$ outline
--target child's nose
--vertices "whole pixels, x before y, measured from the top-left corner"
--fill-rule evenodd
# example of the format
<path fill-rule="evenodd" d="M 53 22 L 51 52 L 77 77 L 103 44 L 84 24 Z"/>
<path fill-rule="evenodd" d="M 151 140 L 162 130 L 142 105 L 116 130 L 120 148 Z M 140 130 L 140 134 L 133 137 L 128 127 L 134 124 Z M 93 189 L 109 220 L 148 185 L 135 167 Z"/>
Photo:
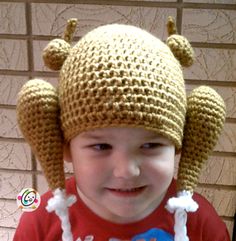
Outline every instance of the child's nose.
<path fill-rule="evenodd" d="M 140 174 L 140 167 L 139 162 L 136 157 L 132 157 L 126 154 L 118 154 L 120 155 L 116 157 L 114 161 L 114 165 L 113 174 L 115 177 L 120 178 L 128 179 L 139 176 Z"/>

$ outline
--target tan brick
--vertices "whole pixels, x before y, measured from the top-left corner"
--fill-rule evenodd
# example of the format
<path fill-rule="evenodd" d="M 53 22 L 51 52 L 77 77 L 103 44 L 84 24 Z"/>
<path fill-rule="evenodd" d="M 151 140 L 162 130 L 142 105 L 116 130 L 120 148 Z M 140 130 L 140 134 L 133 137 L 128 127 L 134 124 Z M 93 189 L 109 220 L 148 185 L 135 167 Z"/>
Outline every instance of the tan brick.
<path fill-rule="evenodd" d="M 236 19 L 235 18 L 235 11 L 230 10 L 216 9 L 183 9 L 183 17 L 182 34 L 188 38 L 192 42 L 216 43 L 236 43 L 235 32 Z"/>
<path fill-rule="evenodd" d="M 236 123 L 226 123 L 223 130 L 222 134 L 219 139 L 219 140 L 215 148 L 215 151 L 228 152 L 236 152 Z"/>
<path fill-rule="evenodd" d="M 197 186 L 196 191 L 201 194 L 213 205 L 217 212 L 220 216 L 224 216 L 233 217 L 235 213 L 236 207 L 236 190 L 226 190 L 219 187 L 198 187 Z"/>
<path fill-rule="evenodd" d="M 1 140 L 0 143 L 0 164 L 1 168 L 11 169 L 24 170 L 30 170 L 32 169 L 31 160 L 31 153 L 29 145 L 25 143 L 19 143 L 9 142 Z"/>
<path fill-rule="evenodd" d="M 32 188 L 32 174 L 26 173 L 22 173 L 11 171 L 8 172 L 4 171 L 0 171 L 0 190 L 1 190 L 0 194 L 0 198 L 15 199 L 15 201 L 18 194 L 19 194 L 22 189 L 27 188 Z"/>
<path fill-rule="evenodd" d="M 26 42 L 25 40 L 0 39 L 0 51 L 1 55 L 0 62 L 0 69 L 15 70 L 28 70 L 28 62 Z"/>
<path fill-rule="evenodd" d="M 0 137 L 11 138 L 22 138 L 22 135 L 20 130 L 17 124 L 16 112 L 15 109 L 12 109 L 0 108 Z"/>
<path fill-rule="evenodd" d="M 185 79 L 199 80 L 199 84 L 201 84 L 201 80 L 226 81 L 235 81 L 236 77 L 236 71 L 235 67 L 236 63 L 236 49 L 224 49 L 202 48 L 194 48 L 196 57 L 196 61 L 190 68 L 186 68 L 184 72 Z"/>
<path fill-rule="evenodd" d="M 13 200 L 1 200 L 0 198 L 0 226 L 3 227 L 13 228 L 17 227 L 19 219 L 22 213 L 22 212 L 19 208 L 18 210 L 17 202 Z M 9 237 L 9 236 L 3 233 L 2 234 L 3 230 L 0 230 L 1 231 L 1 235 L 4 235 L 4 237 Z"/>
<path fill-rule="evenodd" d="M 204 166 L 199 180 L 202 183 L 214 184 L 223 185 L 236 186 L 236 157 L 223 157 L 219 156 L 219 157 L 215 156 L 211 156 L 207 162 Z"/>
<path fill-rule="evenodd" d="M 27 77 L 19 76 L 0 75 L 0 104 L 9 105 L 16 105 L 17 96 L 22 86 L 27 80 L 28 79 Z"/>
<path fill-rule="evenodd" d="M 25 4 L 23 3 L 14 3 L 6 2 L 4 3 L 0 3 L 0 23 L 1 21 L 0 28 L 0 33 L 3 34 L 24 34 L 26 33 L 25 8 Z"/>
<path fill-rule="evenodd" d="M 135 6 L 122 6 L 82 4 L 44 4 L 36 3 L 32 5 L 32 18 L 33 34 L 38 35 L 57 35 L 61 36 L 65 28 L 65 20 L 73 17 L 77 17 L 79 23 L 76 32 L 76 36 L 82 36 L 92 29 L 100 25 L 111 23 L 122 23 L 136 25 L 148 30 L 160 37 L 165 39 L 167 35 L 166 26 L 166 22 L 169 15 L 176 16 L 176 9 L 168 8 L 137 7 Z"/>

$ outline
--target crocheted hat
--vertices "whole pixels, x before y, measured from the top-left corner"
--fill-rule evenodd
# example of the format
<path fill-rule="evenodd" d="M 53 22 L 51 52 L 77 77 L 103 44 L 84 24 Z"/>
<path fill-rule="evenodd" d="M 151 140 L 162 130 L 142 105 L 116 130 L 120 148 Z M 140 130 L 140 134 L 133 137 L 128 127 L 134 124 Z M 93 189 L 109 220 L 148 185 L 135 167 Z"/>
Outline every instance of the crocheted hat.
<path fill-rule="evenodd" d="M 224 101 L 215 91 L 208 87 L 201 87 L 193 91 L 186 101 L 185 87 L 181 65 L 188 67 L 193 63 L 193 51 L 187 39 L 177 34 L 173 19 L 169 17 L 168 24 L 168 31 L 169 35 L 166 44 L 146 31 L 133 26 L 115 24 L 98 27 L 87 34 L 72 48 L 70 44 L 76 24 L 76 19 L 70 19 L 63 39 L 52 40 L 44 50 L 43 55 L 45 64 L 53 70 L 60 70 L 58 90 L 45 81 L 36 79 L 29 81 L 24 85 L 19 95 L 17 106 L 18 123 L 26 140 L 31 146 L 41 164 L 50 187 L 56 196 L 65 186 L 65 180 L 63 166 L 63 143 L 67 142 L 80 133 L 91 129 L 115 126 L 142 127 L 156 132 L 170 139 L 179 150 L 182 146 L 182 155 L 178 177 L 178 191 L 189 191 L 191 196 L 196 185 L 202 164 L 208 157 L 217 140 L 223 125 L 225 113 Z M 72 239 L 69 228 L 63 228 L 68 240 Z M 60 202 L 64 201 L 66 207 L 74 201 L 67 203 L 67 199 L 63 194 Z M 53 203 L 48 209 L 53 210 Z M 174 208 L 172 204 L 172 212 Z"/>

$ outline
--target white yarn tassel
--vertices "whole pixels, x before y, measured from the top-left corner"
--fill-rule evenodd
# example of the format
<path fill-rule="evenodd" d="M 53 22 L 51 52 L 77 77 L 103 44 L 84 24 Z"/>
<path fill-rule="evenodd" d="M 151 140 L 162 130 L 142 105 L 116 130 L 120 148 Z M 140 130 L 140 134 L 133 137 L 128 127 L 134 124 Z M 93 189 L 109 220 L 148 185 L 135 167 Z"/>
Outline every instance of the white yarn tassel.
<path fill-rule="evenodd" d="M 65 192 L 65 190 L 57 189 L 53 192 L 54 196 L 48 200 L 48 204 L 46 208 L 48 212 L 50 212 L 55 211 L 55 212 L 60 219 L 61 221 L 61 226 L 63 231 L 62 236 L 62 240 L 65 241 L 73 241 L 73 237 L 71 231 L 71 227 L 69 219 L 68 208 L 69 207 L 76 201 L 76 197 L 73 195 L 66 197 Z"/>
<path fill-rule="evenodd" d="M 192 193 L 188 191 L 182 191 L 177 193 L 177 197 L 171 198 L 168 201 L 166 207 L 169 212 L 174 213 L 175 221 L 174 229 L 175 233 L 174 241 L 189 241 L 189 239 L 187 235 L 187 229 L 186 225 L 187 221 L 187 212 L 194 212 L 198 209 L 198 205 L 192 198 Z"/>

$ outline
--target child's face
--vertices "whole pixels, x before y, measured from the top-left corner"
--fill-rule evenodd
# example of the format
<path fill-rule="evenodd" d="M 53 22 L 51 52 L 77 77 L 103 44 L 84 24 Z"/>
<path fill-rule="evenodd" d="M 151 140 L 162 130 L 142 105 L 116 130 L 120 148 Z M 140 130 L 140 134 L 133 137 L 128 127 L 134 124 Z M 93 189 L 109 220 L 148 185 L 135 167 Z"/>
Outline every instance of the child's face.
<path fill-rule="evenodd" d="M 172 179 L 174 170 L 175 147 L 168 139 L 160 136 L 154 132 L 139 128 L 104 128 L 82 133 L 71 140 L 70 144 L 70 148 L 67 152 L 66 160 L 72 160 L 76 179 L 78 192 L 81 198 L 90 209 L 97 214 L 102 217 L 113 222 L 121 223 L 125 223 L 137 221 L 143 218 L 149 214 L 159 205 L 163 198 Z"/>

